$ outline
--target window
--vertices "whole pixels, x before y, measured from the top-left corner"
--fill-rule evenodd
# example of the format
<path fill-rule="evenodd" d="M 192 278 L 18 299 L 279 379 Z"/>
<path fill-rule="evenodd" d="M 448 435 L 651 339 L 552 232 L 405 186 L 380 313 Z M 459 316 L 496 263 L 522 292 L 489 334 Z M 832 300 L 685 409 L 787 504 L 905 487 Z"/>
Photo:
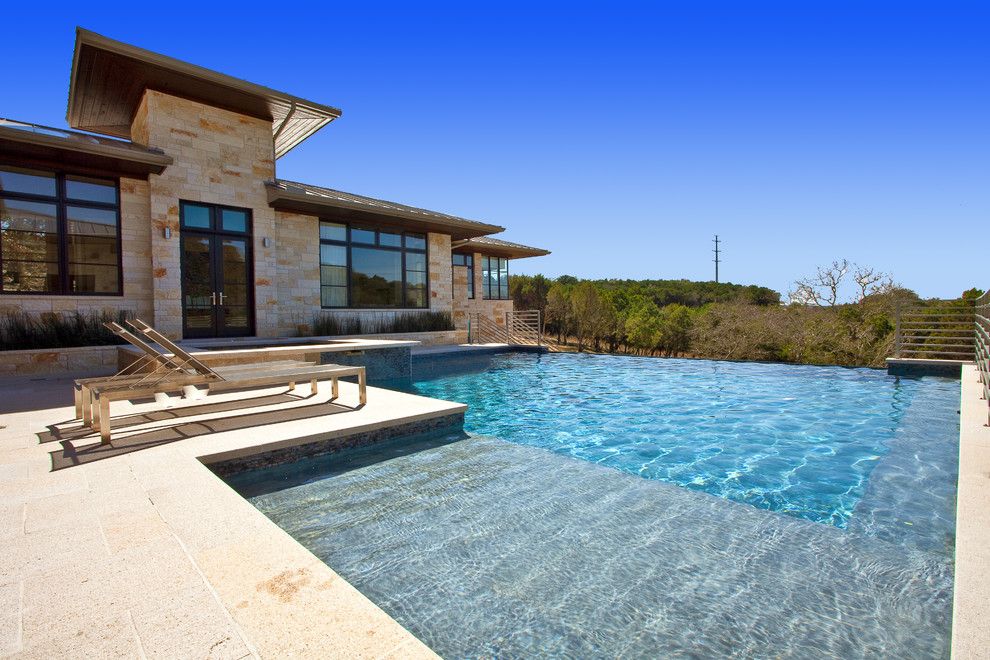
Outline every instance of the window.
<path fill-rule="evenodd" d="M 474 299 L 474 260 L 472 254 L 460 254 L 454 253 L 452 256 L 452 265 L 457 266 L 465 266 L 467 269 L 467 287 L 468 299 Z"/>
<path fill-rule="evenodd" d="M 508 274 L 508 259 L 496 257 L 490 257 L 486 256 L 482 258 L 483 299 L 509 299 Z"/>
<path fill-rule="evenodd" d="M 380 230 L 325 221 L 320 222 L 321 305 L 326 308 L 428 308 L 428 276 L 426 238 L 424 234 Z"/>
<path fill-rule="evenodd" d="M 4 293 L 36 293 L 86 295 L 121 295 L 121 277 L 119 195 L 117 181 L 59 173 L 17 168 L 3 167 L 0 172 L 0 290 Z"/>

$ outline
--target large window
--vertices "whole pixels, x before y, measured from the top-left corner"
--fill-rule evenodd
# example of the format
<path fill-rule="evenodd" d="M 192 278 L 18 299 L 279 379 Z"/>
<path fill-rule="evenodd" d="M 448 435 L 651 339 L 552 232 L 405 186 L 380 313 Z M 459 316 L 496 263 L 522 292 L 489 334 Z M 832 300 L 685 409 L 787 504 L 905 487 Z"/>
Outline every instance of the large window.
<path fill-rule="evenodd" d="M 454 253 L 452 256 L 452 266 L 464 266 L 467 270 L 466 274 L 467 278 L 467 287 L 468 299 L 474 299 L 474 262 L 473 255 L 469 254 L 460 254 Z"/>
<path fill-rule="evenodd" d="M 29 169 L 0 167 L 0 290 L 4 293 L 36 293 L 86 295 L 120 295 L 121 286 L 118 188 L 116 181 Z"/>
<path fill-rule="evenodd" d="M 323 221 L 320 225 L 321 305 L 327 308 L 426 308 L 428 304 L 427 240 L 424 234 L 371 229 Z"/>
<path fill-rule="evenodd" d="M 509 299 L 508 272 L 508 259 L 496 257 L 492 257 L 484 256 L 482 262 L 483 299 Z"/>

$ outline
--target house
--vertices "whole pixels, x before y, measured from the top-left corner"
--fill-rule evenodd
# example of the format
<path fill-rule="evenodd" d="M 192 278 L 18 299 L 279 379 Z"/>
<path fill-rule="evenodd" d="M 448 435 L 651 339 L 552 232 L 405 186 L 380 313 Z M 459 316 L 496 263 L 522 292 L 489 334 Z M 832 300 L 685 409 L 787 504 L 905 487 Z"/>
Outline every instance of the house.
<path fill-rule="evenodd" d="M 338 110 L 78 29 L 71 72 L 67 116 L 71 131 L 0 119 L 0 270 L 0 310 L 22 310 L 32 314 L 124 310 L 144 318 L 173 338 L 295 336 L 321 314 L 349 315 L 448 310 L 461 330 L 470 316 L 478 313 L 500 322 L 512 307 L 507 280 L 510 260 L 549 254 L 544 250 L 492 238 L 504 227 L 277 177 L 278 159 L 342 115 Z"/>

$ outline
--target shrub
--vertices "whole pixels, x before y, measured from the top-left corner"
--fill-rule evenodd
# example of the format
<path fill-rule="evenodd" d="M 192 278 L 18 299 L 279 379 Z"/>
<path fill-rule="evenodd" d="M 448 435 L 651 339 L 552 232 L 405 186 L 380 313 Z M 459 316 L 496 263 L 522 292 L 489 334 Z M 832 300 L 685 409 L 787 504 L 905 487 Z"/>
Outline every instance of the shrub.
<path fill-rule="evenodd" d="M 383 312 L 372 314 L 320 313 L 315 315 L 312 324 L 312 336 L 325 336 L 371 334 L 387 334 L 444 331 L 455 330 L 452 314 L 447 311 L 423 311 L 392 313 Z"/>
<path fill-rule="evenodd" d="M 42 349 L 123 344 L 124 342 L 103 325 L 110 321 L 123 322 L 130 315 L 127 311 L 110 312 L 106 311 L 101 313 L 93 312 L 85 314 L 79 312 L 60 314 L 51 313 L 33 316 L 20 312 L 8 312 L 0 315 L 0 350 Z"/>

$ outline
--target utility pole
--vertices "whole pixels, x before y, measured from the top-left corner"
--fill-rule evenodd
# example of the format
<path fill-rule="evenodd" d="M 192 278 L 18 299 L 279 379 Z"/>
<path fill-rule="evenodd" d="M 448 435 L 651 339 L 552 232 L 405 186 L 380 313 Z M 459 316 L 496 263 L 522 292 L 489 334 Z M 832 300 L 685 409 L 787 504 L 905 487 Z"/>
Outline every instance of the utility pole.
<path fill-rule="evenodd" d="M 714 242 L 715 247 L 713 251 L 715 256 L 714 260 L 715 266 L 715 282 L 719 284 L 719 275 L 720 253 L 720 247 L 719 249 L 720 241 L 719 237 L 716 233 L 713 243 Z"/>

